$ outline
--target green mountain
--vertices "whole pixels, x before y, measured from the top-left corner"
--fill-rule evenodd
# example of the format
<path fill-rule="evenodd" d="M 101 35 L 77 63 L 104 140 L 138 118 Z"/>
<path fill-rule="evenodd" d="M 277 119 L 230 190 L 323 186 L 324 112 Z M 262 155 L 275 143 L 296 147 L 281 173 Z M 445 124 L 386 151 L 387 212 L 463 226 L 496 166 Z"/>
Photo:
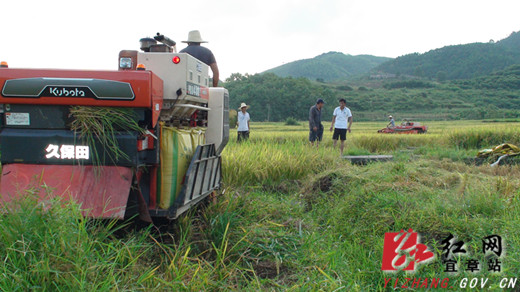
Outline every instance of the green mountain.
<path fill-rule="evenodd" d="M 237 74 L 226 81 L 225 86 L 229 91 L 231 108 L 236 110 L 242 101 L 251 106 L 249 110 L 253 121 L 283 121 L 290 117 L 303 121 L 308 119 L 309 107 L 319 98 L 326 100 L 322 115 L 324 121 L 330 121 L 334 109 L 338 104 L 338 98 L 345 98 L 357 121 L 385 121 L 388 114 L 403 118 L 415 118 L 420 120 L 471 119 L 520 119 L 520 63 L 485 76 L 469 79 L 462 79 L 439 83 L 432 81 L 417 79 L 390 79 L 385 81 L 382 86 L 374 87 L 356 86 L 350 83 L 342 85 L 312 81 L 306 78 L 280 77 L 272 73 L 249 75 Z"/>
<path fill-rule="evenodd" d="M 506 47 L 512 49 L 516 49 L 520 48 L 520 32 L 513 32 L 509 37 L 498 42 L 498 45 Z"/>
<path fill-rule="evenodd" d="M 480 43 L 474 43 L 462 45 L 447 46 L 439 49 L 432 50 L 423 54 L 416 53 L 405 55 L 384 63 L 375 68 L 372 72 L 377 72 L 401 75 L 407 75 L 440 80 L 467 79 L 487 75 L 494 72 L 515 64 L 520 64 L 520 32 L 513 32 L 509 37 L 498 42 Z"/>
<path fill-rule="evenodd" d="M 266 71 L 263 73 L 273 73 L 281 77 L 296 77 L 294 78 L 304 77 L 312 80 L 329 81 L 344 80 L 354 75 L 358 75 L 366 73 L 377 66 L 391 59 L 390 58 L 367 55 L 358 55 L 356 56 L 348 55 L 338 52 L 328 52 L 315 57 L 311 59 L 305 59 L 296 61 L 282 65 Z"/>

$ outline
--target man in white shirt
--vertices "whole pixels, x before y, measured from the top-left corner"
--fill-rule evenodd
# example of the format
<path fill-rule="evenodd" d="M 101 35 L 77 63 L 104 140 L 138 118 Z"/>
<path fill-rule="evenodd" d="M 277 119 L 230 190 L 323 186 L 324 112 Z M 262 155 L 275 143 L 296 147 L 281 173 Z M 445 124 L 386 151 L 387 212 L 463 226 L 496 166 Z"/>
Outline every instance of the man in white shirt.
<path fill-rule="evenodd" d="M 352 120 L 352 115 L 350 109 L 346 107 L 346 100 L 342 98 L 339 101 L 340 106 L 335 108 L 333 115 L 332 123 L 330 129 L 332 132 L 334 128 L 333 139 L 333 145 L 335 148 L 337 143 L 338 137 L 341 141 L 340 148 L 340 155 L 343 156 L 344 144 L 345 139 L 346 141 L 346 136 L 347 130 L 350 134 L 351 130 Z"/>
<path fill-rule="evenodd" d="M 241 105 L 239 109 L 240 110 L 237 114 L 238 131 L 237 142 L 246 141 L 249 137 L 249 129 L 250 116 L 246 109 L 250 108 L 245 103 L 241 103 Z"/>

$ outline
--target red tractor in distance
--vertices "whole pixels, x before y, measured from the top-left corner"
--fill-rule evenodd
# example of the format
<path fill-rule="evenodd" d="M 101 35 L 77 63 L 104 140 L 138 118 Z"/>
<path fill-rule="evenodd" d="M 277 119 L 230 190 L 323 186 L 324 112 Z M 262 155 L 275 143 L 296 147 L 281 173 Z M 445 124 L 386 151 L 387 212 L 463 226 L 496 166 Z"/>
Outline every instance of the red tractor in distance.
<path fill-rule="evenodd" d="M 396 134 L 394 133 L 401 134 L 422 134 L 427 132 L 428 127 L 417 122 L 415 122 L 410 119 L 404 119 L 401 124 L 395 127 L 387 127 L 377 131 L 379 132 L 377 133 Z"/>

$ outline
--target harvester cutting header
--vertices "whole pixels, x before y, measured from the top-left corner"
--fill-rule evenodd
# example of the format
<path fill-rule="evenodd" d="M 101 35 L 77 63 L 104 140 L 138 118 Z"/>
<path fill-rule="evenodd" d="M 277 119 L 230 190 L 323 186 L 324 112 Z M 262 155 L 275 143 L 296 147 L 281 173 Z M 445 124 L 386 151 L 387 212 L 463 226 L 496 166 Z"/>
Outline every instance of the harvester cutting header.
<path fill-rule="evenodd" d="M 188 54 L 176 52 L 174 41 L 158 33 L 155 37 L 141 39 L 141 50 L 122 50 L 119 55 L 119 67 L 117 71 L 18 69 L 8 68 L 6 63 L 0 69 L 0 144 L 2 171 L 0 194 L 3 202 L 11 201 L 34 190 L 42 199 L 57 196 L 78 201 L 88 216 L 103 218 L 126 218 L 138 213 L 142 219 L 149 220 L 153 217 L 175 218 L 206 197 L 221 185 L 221 152 L 227 143 L 229 135 L 228 114 L 229 95 L 225 88 L 209 87 L 208 65 Z"/>

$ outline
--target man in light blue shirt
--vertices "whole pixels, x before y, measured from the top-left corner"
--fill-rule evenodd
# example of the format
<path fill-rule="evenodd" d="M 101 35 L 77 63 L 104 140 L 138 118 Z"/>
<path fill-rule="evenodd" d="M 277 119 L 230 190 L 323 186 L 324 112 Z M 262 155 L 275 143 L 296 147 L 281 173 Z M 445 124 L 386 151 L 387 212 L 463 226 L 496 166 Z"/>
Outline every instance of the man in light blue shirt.
<path fill-rule="evenodd" d="M 332 123 L 330 129 L 332 132 L 334 128 L 333 139 L 333 145 L 335 148 L 337 143 L 338 137 L 341 141 L 340 148 L 340 155 L 343 156 L 344 144 L 346 137 L 347 130 L 350 134 L 351 130 L 352 120 L 352 115 L 350 109 L 346 107 L 346 101 L 343 97 L 339 101 L 340 106 L 335 108 L 333 115 Z"/>
<path fill-rule="evenodd" d="M 395 128 L 395 121 L 394 119 L 390 114 L 389 119 L 390 120 L 388 125 L 386 126 L 389 128 L 393 128 L 391 129 Z"/>

